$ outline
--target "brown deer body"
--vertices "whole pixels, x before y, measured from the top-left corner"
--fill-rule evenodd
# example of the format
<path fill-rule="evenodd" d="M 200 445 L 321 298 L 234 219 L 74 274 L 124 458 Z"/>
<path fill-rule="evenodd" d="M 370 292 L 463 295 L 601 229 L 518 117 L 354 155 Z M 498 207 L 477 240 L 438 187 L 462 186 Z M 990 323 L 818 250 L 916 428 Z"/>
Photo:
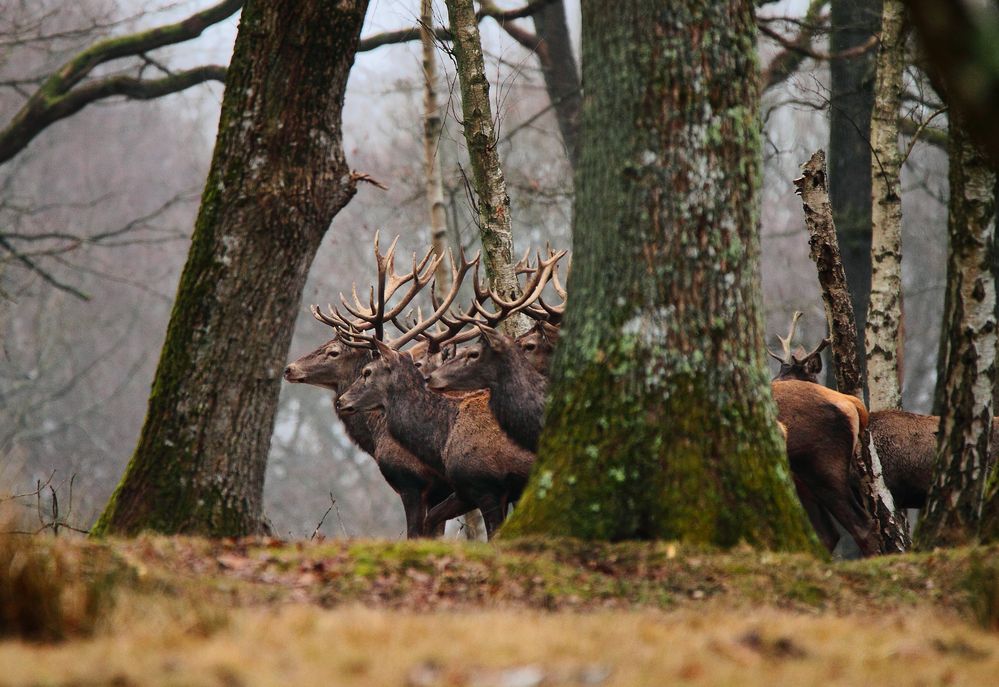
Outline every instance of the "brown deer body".
<path fill-rule="evenodd" d="M 427 388 L 425 380 L 411 359 L 378 341 L 379 358 L 365 366 L 361 376 L 336 402 L 340 413 L 348 414 L 380 408 L 384 409 L 388 429 L 397 440 L 425 463 L 441 469 L 454 487 L 458 502 L 480 508 L 490 539 L 502 522 L 509 504 L 519 498 L 534 461 L 533 454 L 515 445 L 500 429 L 490 411 L 488 394 L 484 392 L 459 398 L 438 394 Z"/>
<path fill-rule="evenodd" d="M 378 411 L 348 415 L 337 412 L 351 440 L 372 457 L 389 486 L 399 495 L 404 508 L 408 538 L 439 535 L 443 533 L 443 521 L 428 529 L 426 518 L 429 509 L 445 500 L 453 491 L 442 470 L 434 468 L 419 459 L 392 437 L 383 413 Z M 284 373 L 285 379 L 292 383 L 304 383 L 332 390 L 335 399 L 352 384 L 372 357 L 369 351 L 346 347 L 335 337 L 313 351 L 299 358 L 287 366 Z"/>
<path fill-rule="evenodd" d="M 542 425 L 547 389 L 547 377 L 532 366 L 527 354 L 514 340 L 489 327 L 478 325 L 482 335 L 478 341 L 458 350 L 454 357 L 436 369 L 429 377 L 429 388 L 440 391 L 450 391 L 485 389 L 490 390 L 489 407 L 500 427 L 520 446 L 532 452 L 536 452 Z"/>

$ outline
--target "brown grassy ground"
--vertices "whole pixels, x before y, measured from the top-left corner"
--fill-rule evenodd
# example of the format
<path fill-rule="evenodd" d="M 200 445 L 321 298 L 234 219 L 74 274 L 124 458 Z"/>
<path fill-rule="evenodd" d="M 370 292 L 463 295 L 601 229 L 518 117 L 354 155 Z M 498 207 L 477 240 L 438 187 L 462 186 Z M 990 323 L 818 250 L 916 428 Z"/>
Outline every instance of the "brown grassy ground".
<path fill-rule="evenodd" d="M 745 550 L 721 554 L 662 544 L 593 545 L 574 542 L 506 542 L 494 544 L 364 542 L 295 544 L 264 540 L 225 542 L 149 537 L 127 542 L 58 542 L 54 551 L 80 563 L 82 574 L 114 578 L 114 603 L 88 635 L 53 644 L 0 640 L 0 685 L 374 685 L 520 687 L 535 685 L 859 685 L 999 684 L 999 633 L 981 625 L 996 622 L 995 600 L 999 550 L 993 548 L 839 563 Z"/>

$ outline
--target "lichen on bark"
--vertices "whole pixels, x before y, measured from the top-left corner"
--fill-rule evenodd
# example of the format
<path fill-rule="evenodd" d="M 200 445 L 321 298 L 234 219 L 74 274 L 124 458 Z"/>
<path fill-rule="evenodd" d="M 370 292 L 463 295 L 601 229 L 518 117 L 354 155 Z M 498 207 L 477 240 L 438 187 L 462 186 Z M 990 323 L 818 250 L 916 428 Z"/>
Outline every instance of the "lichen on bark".
<path fill-rule="evenodd" d="M 554 367 L 547 421 L 534 474 L 503 535 L 542 533 L 604 539 L 669 538 L 727 547 L 742 541 L 768 548 L 818 550 L 816 540 L 795 497 L 764 366 L 758 262 L 757 198 L 760 154 L 755 29 L 750 5 L 733 0 L 709 5 L 691 1 L 665 4 L 648 1 L 622 4 L 609 13 L 601 2 L 583 2 L 584 102 L 574 233 L 575 258 L 569 286 L 572 294 Z"/>

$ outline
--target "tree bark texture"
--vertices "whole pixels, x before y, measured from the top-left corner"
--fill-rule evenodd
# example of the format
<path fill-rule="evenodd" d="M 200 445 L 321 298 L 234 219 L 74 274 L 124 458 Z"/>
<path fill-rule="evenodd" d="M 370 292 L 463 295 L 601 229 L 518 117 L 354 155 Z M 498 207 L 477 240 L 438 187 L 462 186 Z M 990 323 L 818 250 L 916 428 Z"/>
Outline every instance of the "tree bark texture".
<path fill-rule="evenodd" d="M 433 22 L 433 0 L 421 0 L 421 22 L 422 62 L 424 81 L 424 149 L 426 182 L 425 188 L 428 210 L 431 245 L 436 256 L 443 256 L 448 252 L 447 222 L 439 148 L 442 128 L 441 114 L 437 98 L 437 68 L 436 48 L 432 32 Z M 435 273 L 435 289 L 439 297 L 443 298 L 450 288 L 450 268 L 446 260 L 441 260 Z"/>
<path fill-rule="evenodd" d="M 762 547 L 816 551 L 819 545 L 795 496 L 764 365 L 756 201 L 760 154 L 755 33 L 751 4 L 733 0 L 718 3 L 638 1 L 618 4 L 611 13 L 597 0 L 583 1 L 584 100 L 574 226 L 575 259 L 568 289 L 573 293 L 555 360 L 547 418 L 535 471 L 504 533 L 566 535 L 594 539 L 668 538 L 727 546 L 743 541 Z"/>
<path fill-rule="evenodd" d="M 484 262 L 491 287 L 506 298 L 513 299 L 520 295 L 521 289 L 514 271 L 513 242 L 511 227 L 512 222 L 509 198 L 499 156 L 479 31 L 472 0 L 447 0 L 453 47 L 461 89 L 462 101 L 463 128 L 473 174 L 473 183 L 477 196 L 479 228 Z M 505 320 L 503 327 L 511 335 L 519 334 L 529 326 L 524 315 L 518 315 Z"/>
<path fill-rule="evenodd" d="M 831 347 L 837 387 L 840 392 L 862 398 L 864 385 L 857 344 L 852 294 L 848 287 L 844 264 L 840 254 L 829 189 L 831 182 L 827 172 L 825 151 L 819 150 L 802 166 L 802 176 L 794 181 L 796 192 L 801 197 L 806 224 L 809 233 L 810 257 L 816 264 L 831 340 Z"/>
<path fill-rule="evenodd" d="M 323 0 L 258 2 L 251 0 L 245 4 L 228 75 L 213 160 L 152 389 L 146 420 L 135 452 L 120 483 L 93 532 L 132 534 L 144 529 L 215 536 L 241 535 L 262 530 L 262 490 L 281 377 L 307 271 L 331 220 L 354 194 L 354 184 L 344 157 L 341 140 L 341 112 L 345 88 L 367 3 Z"/>
<path fill-rule="evenodd" d="M 997 325 L 996 321 L 995 244 L 995 193 L 996 175 L 986 157 L 970 140 L 959 119 L 952 114 L 950 129 L 950 193 L 948 225 L 950 262 L 954 284 L 948 286 L 952 300 L 949 320 L 941 334 L 949 339 L 936 467 L 917 537 L 919 544 L 924 548 L 965 544 L 977 540 L 989 473 L 989 455 L 993 410 Z"/>
<path fill-rule="evenodd" d="M 877 58 L 875 100 L 871 123 L 872 162 L 870 171 L 872 191 L 871 258 L 871 288 L 865 328 L 865 348 L 867 360 L 867 381 L 870 410 L 875 411 L 901 408 L 901 395 L 903 343 L 902 336 L 902 204 L 900 178 L 902 161 L 899 146 L 899 118 L 903 88 L 903 74 L 905 66 L 905 8 L 902 0 L 884 0 L 880 45 Z"/>
<path fill-rule="evenodd" d="M 863 341 L 871 282 L 871 180 L 870 125 L 874 100 L 875 54 L 873 50 L 852 57 L 833 59 L 830 63 L 830 86 L 829 191 L 855 316 L 857 339 Z M 830 8 L 830 51 L 835 54 L 850 50 L 869 41 L 881 28 L 881 0 L 832 0 Z M 863 350 L 859 364 L 864 367 Z"/>
<path fill-rule="evenodd" d="M 829 178 L 825 166 L 825 152 L 819 149 L 802 167 L 802 176 L 794 182 L 802 201 L 805 218 L 810 237 L 810 256 L 816 263 L 832 342 L 831 346 L 837 385 L 840 392 L 863 398 L 863 373 L 860 366 L 851 299 L 837 241 L 837 236 L 828 189 Z M 883 552 L 900 552 L 909 549 L 909 539 L 904 517 L 895 511 L 894 500 L 884 481 L 881 463 L 871 438 L 869 430 L 865 429 L 859 442 L 860 448 L 851 465 L 851 488 L 873 522 L 872 530 L 880 534 L 876 552 L 869 543 L 857 542 L 866 553 Z"/>

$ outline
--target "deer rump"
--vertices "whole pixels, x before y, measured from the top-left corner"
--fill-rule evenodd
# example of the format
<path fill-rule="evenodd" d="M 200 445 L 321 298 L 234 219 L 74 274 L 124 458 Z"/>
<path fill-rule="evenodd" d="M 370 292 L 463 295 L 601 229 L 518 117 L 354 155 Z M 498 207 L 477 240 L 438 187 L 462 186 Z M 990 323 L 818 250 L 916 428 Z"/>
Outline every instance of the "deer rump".
<path fill-rule="evenodd" d="M 829 550 L 834 549 L 839 537 L 829 517 L 830 513 L 858 543 L 866 543 L 872 523 L 851 483 L 851 462 L 859 448 L 860 437 L 868 422 L 868 414 L 862 402 L 855 398 L 810 382 L 787 380 L 772 382 L 772 392 L 778 408 L 778 421 L 785 427 L 787 456 L 799 498 L 816 532 Z"/>
<path fill-rule="evenodd" d="M 937 458 L 937 447 L 940 418 L 898 410 L 875 411 L 870 414 L 870 432 L 882 466 L 884 478 L 898 508 L 921 508 L 925 506 L 926 497 L 932 481 Z M 989 467 L 995 464 L 999 453 L 999 419 L 994 419 L 992 424 Z"/>

